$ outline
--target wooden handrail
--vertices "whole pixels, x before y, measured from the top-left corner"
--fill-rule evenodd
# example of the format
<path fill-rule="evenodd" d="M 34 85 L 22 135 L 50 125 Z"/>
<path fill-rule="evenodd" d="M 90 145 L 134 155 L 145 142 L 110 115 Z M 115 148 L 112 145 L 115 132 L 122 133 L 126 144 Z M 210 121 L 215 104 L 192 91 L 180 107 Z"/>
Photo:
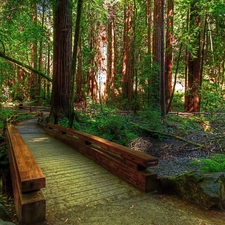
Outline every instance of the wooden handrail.
<path fill-rule="evenodd" d="M 46 208 L 46 201 L 41 189 L 46 186 L 46 182 L 45 177 L 35 159 L 21 136 L 15 126 L 11 124 L 6 124 L 6 139 L 8 150 L 13 190 L 15 205 L 16 210 L 18 218 L 21 224 L 35 224 L 45 220 Z"/>
<path fill-rule="evenodd" d="M 49 129 L 55 129 L 66 134 L 68 134 L 76 137 L 86 142 L 86 143 L 95 144 L 104 149 L 111 152 L 116 154 L 124 158 L 134 162 L 146 169 L 148 167 L 155 166 L 158 164 L 158 160 L 156 157 L 140 152 L 136 151 L 124 146 L 118 144 L 99 137 L 79 131 L 57 125 L 58 124 L 48 124 L 45 126 Z"/>
<path fill-rule="evenodd" d="M 156 157 L 139 152 L 104 139 L 96 136 L 79 131 L 68 128 L 63 127 L 55 124 L 46 124 L 45 132 L 49 135 L 63 142 L 76 150 L 80 151 L 84 155 L 88 157 L 104 167 L 108 170 L 117 175 L 126 181 L 130 183 L 139 189 L 146 192 L 158 189 L 158 184 L 157 175 L 149 170 L 148 167 L 158 165 L 158 160 Z"/>

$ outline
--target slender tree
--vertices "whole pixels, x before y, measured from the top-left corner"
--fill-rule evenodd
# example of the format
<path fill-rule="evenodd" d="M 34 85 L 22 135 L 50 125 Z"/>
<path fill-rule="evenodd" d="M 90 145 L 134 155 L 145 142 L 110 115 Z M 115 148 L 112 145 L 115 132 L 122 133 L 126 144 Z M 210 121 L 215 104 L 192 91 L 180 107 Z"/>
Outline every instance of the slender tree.
<path fill-rule="evenodd" d="M 69 122 L 69 127 L 71 127 L 72 128 L 74 120 L 74 115 L 75 117 L 74 110 L 74 91 L 75 75 L 76 69 L 77 55 L 79 43 L 80 29 L 80 24 L 82 12 L 82 6 L 83 0 L 78 0 L 77 11 L 76 25 L 74 37 L 73 53 L 72 62 L 72 67 L 69 75 L 70 75 L 69 83 L 70 81 L 69 90 L 69 116 L 68 114 Z"/>
<path fill-rule="evenodd" d="M 160 101 L 160 81 L 161 61 L 162 60 L 161 53 L 162 51 L 161 46 L 162 48 L 161 41 L 162 21 L 162 1 L 160 0 L 154 0 L 154 15 L 153 34 L 153 68 L 155 72 L 154 73 L 151 77 L 151 82 L 150 80 L 151 86 L 151 92 L 150 101 L 152 106 L 154 106 L 159 105 Z"/>
<path fill-rule="evenodd" d="M 29 77 L 30 79 L 30 98 L 33 99 L 37 99 L 35 98 L 41 94 L 39 93 L 38 92 L 38 84 L 37 80 L 38 78 L 36 74 L 32 72 L 31 76 Z M 37 41 L 36 37 L 34 37 L 31 43 L 31 67 L 37 69 L 38 58 L 37 45 Z M 36 4 L 32 4 L 31 7 L 32 15 L 32 21 L 34 26 L 37 26 L 37 6 Z"/>
<path fill-rule="evenodd" d="M 170 105 L 171 98 L 172 94 L 172 81 L 173 63 L 173 26 L 174 8 L 174 0 L 169 0 L 167 4 L 167 20 L 166 39 L 166 43 L 165 62 L 165 86 L 166 98 L 166 102 L 167 112 L 171 110 Z"/>
<path fill-rule="evenodd" d="M 148 62 L 150 66 L 150 70 L 152 70 L 152 41 L 153 19 L 153 13 L 152 0 L 146 0 L 146 15 L 147 33 L 147 50 L 149 58 L 149 62 Z M 148 76 L 148 94 L 147 92 L 148 100 L 148 101 L 150 105 L 151 89 L 152 80 L 150 76 Z"/>
<path fill-rule="evenodd" d="M 110 100 L 111 99 L 113 102 L 115 95 L 114 89 L 115 81 L 115 5 L 110 5 L 109 3 L 108 8 L 108 59 L 107 78 L 107 92 Z"/>
<path fill-rule="evenodd" d="M 196 49 L 194 53 L 189 51 L 188 56 L 188 74 L 187 89 L 185 95 L 185 111 L 192 112 L 199 112 L 200 110 L 200 91 L 202 78 L 200 77 L 202 76 L 201 71 L 201 41 L 200 43 L 201 35 L 201 29 L 200 31 L 201 20 L 198 11 L 199 9 L 197 0 L 191 2 L 190 9 L 190 28 L 194 35 L 192 46 L 193 48 L 191 49 Z"/>
<path fill-rule="evenodd" d="M 134 14 L 133 3 L 129 2 L 126 2 L 124 8 L 124 32 L 123 36 L 124 44 L 123 42 L 124 47 L 123 52 L 123 64 L 122 73 L 123 77 L 122 81 L 123 99 L 128 99 L 129 102 L 131 102 L 133 97 L 134 71 Z"/>

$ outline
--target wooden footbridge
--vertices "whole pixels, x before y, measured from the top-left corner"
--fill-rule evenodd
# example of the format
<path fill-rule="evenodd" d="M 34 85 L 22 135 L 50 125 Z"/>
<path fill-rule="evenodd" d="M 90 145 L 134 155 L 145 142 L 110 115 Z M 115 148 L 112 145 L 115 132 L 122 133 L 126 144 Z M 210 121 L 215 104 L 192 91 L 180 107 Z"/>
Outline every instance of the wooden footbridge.
<path fill-rule="evenodd" d="M 109 204 L 114 201 L 126 199 L 141 195 L 141 193 L 156 190 L 158 183 L 156 174 L 148 170 L 148 167 L 157 165 L 158 161 L 155 157 L 135 151 L 95 136 L 55 125 L 49 124 L 43 130 L 37 123 L 37 118 L 20 122 L 15 126 L 7 123 L 6 138 L 9 151 L 10 165 L 15 203 L 17 214 L 21 224 L 41 224 L 43 221 L 50 220 L 50 217 L 54 217 L 55 224 L 65 224 L 68 220 L 73 221 L 74 218 L 63 218 L 75 207 L 86 206 L 100 204 Z"/>

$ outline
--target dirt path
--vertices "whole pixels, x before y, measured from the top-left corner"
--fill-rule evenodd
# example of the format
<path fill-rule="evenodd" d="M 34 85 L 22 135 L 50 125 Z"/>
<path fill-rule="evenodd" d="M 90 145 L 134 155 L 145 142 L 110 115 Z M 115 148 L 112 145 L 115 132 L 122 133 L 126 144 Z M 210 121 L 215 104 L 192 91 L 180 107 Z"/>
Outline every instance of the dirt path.
<path fill-rule="evenodd" d="M 47 209 L 46 222 L 38 225 L 61 225 L 65 224 L 72 225 L 78 224 L 93 225 L 145 225 L 220 225 L 225 224 L 225 212 L 212 211 L 203 211 L 197 207 L 184 202 L 172 196 L 160 195 L 156 193 L 149 193 L 147 194 L 137 191 L 135 195 L 121 197 L 110 199 L 103 202 L 81 203 L 72 206 L 66 210 L 62 210 L 64 204 L 66 206 L 66 199 L 62 198 L 60 203 L 56 201 L 54 205 L 55 210 L 53 211 Z M 29 121 L 21 123 L 18 127 L 21 133 L 29 132 L 31 133 L 43 132 L 35 124 L 35 120 L 29 120 Z M 75 197 L 73 201 L 77 201 Z M 65 192 L 67 191 L 65 187 Z"/>
<path fill-rule="evenodd" d="M 167 196 L 161 196 L 150 194 L 145 194 L 134 198 L 126 199 L 122 201 L 115 201 L 107 204 L 99 204 L 87 206 L 83 205 L 73 208 L 63 214 L 64 215 L 59 214 L 48 216 L 49 220 L 45 223 L 51 225 L 72 224 L 99 225 L 171 225 L 221 225 L 225 224 L 225 215 L 221 212 L 207 211 L 203 212 L 194 206 L 185 203 L 175 198 Z"/>

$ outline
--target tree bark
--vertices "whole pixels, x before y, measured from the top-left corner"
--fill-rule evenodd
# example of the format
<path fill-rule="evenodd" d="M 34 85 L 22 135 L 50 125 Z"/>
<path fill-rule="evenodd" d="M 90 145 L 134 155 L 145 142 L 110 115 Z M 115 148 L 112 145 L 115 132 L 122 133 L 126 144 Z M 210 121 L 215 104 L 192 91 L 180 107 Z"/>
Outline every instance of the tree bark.
<path fill-rule="evenodd" d="M 34 72 L 30 72 L 32 73 L 30 77 L 29 76 L 30 82 L 30 97 L 31 99 L 35 99 L 41 94 L 39 93 L 38 92 L 38 78 Z M 37 52 L 37 41 L 35 36 L 33 41 L 32 39 L 31 46 L 31 66 L 36 69 L 37 69 L 37 59 L 38 61 Z M 32 21 L 35 27 L 36 25 L 37 27 L 37 6 L 36 4 L 32 4 L 31 6 L 32 14 Z"/>
<path fill-rule="evenodd" d="M 195 1 L 191 3 L 190 10 L 190 29 L 198 28 L 198 29 L 195 34 L 193 46 L 193 48 L 196 48 L 196 54 L 194 55 L 195 54 L 189 52 L 188 63 L 188 78 L 186 94 L 185 99 L 185 111 L 188 112 L 199 112 L 200 110 L 200 91 L 202 78 L 201 77 L 201 34 L 200 29 L 201 21 L 198 12 L 199 9 L 197 5 L 197 1 Z"/>
<path fill-rule="evenodd" d="M 167 112 L 172 110 L 169 104 L 171 100 L 172 92 L 172 77 L 173 59 L 173 25 L 174 7 L 174 0 L 170 0 L 168 1 L 167 10 L 167 20 L 166 39 L 166 45 L 165 64 L 165 85 L 166 91 L 165 89 L 166 95 L 166 104 Z"/>
<path fill-rule="evenodd" d="M 147 30 L 148 38 L 147 42 L 148 54 L 150 57 L 149 56 L 150 72 L 152 69 L 152 37 L 152 32 L 153 20 L 152 16 L 153 12 L 152 7 L 152 0 L 146 0 L 146 16 Z M 151 89 L 152 84 L 152 80 L 150 76 L 148 78 L 148 105 L 150 105 Z"/>
<path fill-rule="evenodd" d="M 113 6 L 108 6 L 108 16 L 109 20 L 108 25 L 108 63 L 107 82 L 107 90 L 109 98 L 113 103 L 114 100 L 114 94 L 115 96 L 114 90 L 115 72 L 115 7 Z"/>
<path fill-rule="evenodd" d="M 82 11 L 82 6 L 83 0 L 78 0 L 77 7 L 77 12 L 76 25 L 74 37 L 73 55 L 72 60 L 72 65 L 71 70 L 69 76 L 70 76 L 69 81 L 70 82 L 69 89 L 69 112 L 68 116 L 69 120 L 69 127 L 72 128 L 74 120 L 75 115 L 74 110 L 74 86 L 76 69 L 77 55 L 79 42 L 80 26 L 81 17 Z"/>
<path fill-rule="evenodd" d="M 159 106 L 160 100 L 160 82 L 161 54 L 161 25 L 162 17 L 161 19 L 162 14 L 161 11 L 162 7 L 162 3 L 161 0 L 154 0 L 154 16 L 153 21 L 154 19 L 153 30 L 153 50 L 152 48 L 153 54 L 153 66 L 154 74 L 152 74 L 150 82 L 151 84 L 151 92 L 150 90 L 151 95 L 150 100 L 151 104 L 150 105 L 154 107 L 157 106 L 155 107 Z"/>
<path fill-rule="evenodd" d="M 122 77 L 123 75 L 122 81 L 123 99 L 128 99 L 128 102 L 131 103 L 134 93 L 133 94 L 134 74 L 134 12 L 133 5 L 130 3 L 126 4 L 125 2 L 124 13 L 124 45 L 123 56 L 123 60 Z"/>
<path fill-rule="evenodd" d="M 54 39 L 53 62 L 53 83 L 52 90 L 51 103 L 50 122 L 57 124 L 61 118 L 65 117 L 69 118 L 70 114 L 70 82 L 72 51 L 72 23 L 71 4 L 71 0 L 60 0 L 55 7 L 54 18 Z"/>

